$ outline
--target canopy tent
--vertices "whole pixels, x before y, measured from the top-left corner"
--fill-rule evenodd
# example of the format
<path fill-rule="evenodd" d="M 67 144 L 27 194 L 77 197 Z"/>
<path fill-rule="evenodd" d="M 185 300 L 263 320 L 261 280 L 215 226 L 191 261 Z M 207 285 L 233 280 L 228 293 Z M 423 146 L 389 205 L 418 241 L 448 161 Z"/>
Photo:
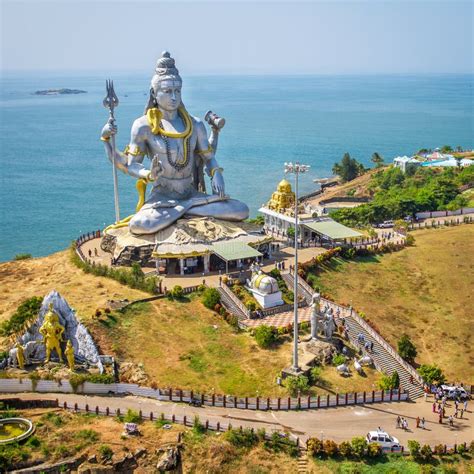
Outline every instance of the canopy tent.
<path fill-rule="evenodd" d="M 333 220 L 324 220 L 308 223 L 303 225 L 312 231 L 331 240 L 338 240 L 342 239 L 362 237 L 364 235 Z"/>

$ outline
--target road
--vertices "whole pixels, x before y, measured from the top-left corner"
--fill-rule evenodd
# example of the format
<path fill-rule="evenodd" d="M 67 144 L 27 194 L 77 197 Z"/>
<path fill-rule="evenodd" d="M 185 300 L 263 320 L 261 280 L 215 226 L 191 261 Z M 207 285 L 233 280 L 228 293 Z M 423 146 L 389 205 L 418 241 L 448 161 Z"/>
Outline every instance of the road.
<path fill-rule="evenodd" d="M 470 443 L 473 439 L 473 414 L 470 406 L 462 420 L 456 419 L 454 428 L 449 426 L 446 418 L 444 423 L 440 425 L 436 414 L 431 411 L 432 403 L 429 399 L 426 403 L 423 398 L 415 402 L 395 402 L 299 411 L 256 411 L 218 407 L 192 407 L 186 404 L 164 402 L 132 396 L 121 397 L 87 396 L 75 394 L 58 394 L 21 393 L 17 394 L 3 394 L 2 400 L 9 398 L 36 399 L 58 399 L 61 406 L 65 401 L 72 406 L 76 403 L 82 408 L 87 403 L 92 411 L 96 405 L 104 409 L 108 406 L 114 412 L 118 407 L 123 414 L 128 408 L 138 411 L 142 410 L 144 416 L 148 416 L 151 410 L 157 418 L 162 413 L 168 416 L 175 415 L 179 417 L 186 416 L 191 420 L 197 414 L 202 422 L 209 420 L 213 425 L 217 422 L 258 429 L 288 431 L 304 440 L 311 436 L 334 440 L 338 442 L 350 439 L 355 436 L 365 435 L 368 431 L 380 427 L 399 439 L 406 446 L 408 439 L 417 439 L 421 444 L 426 443 L 432 446 L 441 443 L 449 445 L 465 442 Z M 406 417 L 409 427 L 407 432 L 396 428 L 396 416 Z M 417 416 L 426 418 L 426 430 L 417 429 L 415 421 Z M 453 410 L 452 404 L 448 404 L 447 415 L 451 414 Z"/>

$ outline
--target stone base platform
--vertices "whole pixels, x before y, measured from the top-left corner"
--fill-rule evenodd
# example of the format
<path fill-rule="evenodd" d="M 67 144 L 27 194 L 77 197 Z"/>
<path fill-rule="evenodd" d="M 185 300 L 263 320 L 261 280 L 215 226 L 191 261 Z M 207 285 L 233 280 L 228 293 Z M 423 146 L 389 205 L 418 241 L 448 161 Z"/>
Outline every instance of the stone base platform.
<path fill-rule="evenodd" d="M 215 253 L 212 244 L 238 242 L 242 244 L 246 244 L 263 251 L 272 238 L 260 232 L 261 227 L 243 222 L 230 222 L 207 217 L 205 218 L 182 218 L 172 225 L 154 234 L 136 236 L 129 232 L 128 226 L 116 229 L 110 229 L 105 232 L 101 242 L 101 249 L 112 254 L 114 264 L 122 266 L 129 266 L 136 262 L 145 267 L 154 267 L 157 260 L 194 258 L 201 257 L 205 260 L 204 267 L 208 267 L 210 255 Z"/>

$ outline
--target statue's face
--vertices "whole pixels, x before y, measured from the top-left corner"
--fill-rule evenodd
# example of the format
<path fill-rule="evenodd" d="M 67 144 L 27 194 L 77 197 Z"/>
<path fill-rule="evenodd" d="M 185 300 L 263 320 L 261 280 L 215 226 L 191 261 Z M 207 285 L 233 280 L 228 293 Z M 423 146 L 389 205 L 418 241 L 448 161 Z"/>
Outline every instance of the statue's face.
<path fill-rule="evenodd" d="M 174 81 L 170 80 L 168 81 L 164 81 L 160 83 L 160 86 L 155 95 L 159 108 L 171 112 L 176 111 L 181 104 L 181 91 L 182 85 L 180 81 Z"/>

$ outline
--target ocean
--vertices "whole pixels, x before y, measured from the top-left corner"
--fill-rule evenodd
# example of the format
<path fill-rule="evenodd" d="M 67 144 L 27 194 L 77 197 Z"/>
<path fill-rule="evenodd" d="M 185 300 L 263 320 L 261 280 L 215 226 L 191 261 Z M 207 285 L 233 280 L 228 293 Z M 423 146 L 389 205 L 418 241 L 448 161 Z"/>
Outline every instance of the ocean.
<path fill-rule="evenodd" d="M 184 76 L 183 100 L 190 114 L 203 118 L 209 108 L 227 120 L 220 137 L 217 158 L 224 171 L 227 194 L 248 203 L 252 216 L 269 197 L 284 174 L 284 161 L 299 161 L 311 166 L 310 172 L 302 176 L 300 182 L 301 194 L 317 189 L 313 179 L 331 175 L 331 167 L 347 152 L 369 167 L 372 152 L 378 151 L 388 163 L 396 156 L 411 153 L 423 147 L 430 148 L 446 145 L 474 148 L 472 75 L 310 76 Z M 107 74 L 9 74 L 1 76 L 0 115 L 1 122 L 0 261 L 8 260 L 23 252 L 41 256 L 63 249 L 80 234 L 110 224 L 114 217 L 112 170 L 99 139 L 100 131 L 109 114 L 102 106 Z M 111 73 L 120 102 L 116 112 L 119 148 L 123 149 L 128 142 L 132 121 L 142 114 L 148 95 L 150 74 Z M 133 178 L 121 174 L 119 181 L 121 217 L 132 214 L 137 199 Z M 31 95 L 38 89 L 65 88 L 86 90 L 87 94 L 50 96 Z"/>

